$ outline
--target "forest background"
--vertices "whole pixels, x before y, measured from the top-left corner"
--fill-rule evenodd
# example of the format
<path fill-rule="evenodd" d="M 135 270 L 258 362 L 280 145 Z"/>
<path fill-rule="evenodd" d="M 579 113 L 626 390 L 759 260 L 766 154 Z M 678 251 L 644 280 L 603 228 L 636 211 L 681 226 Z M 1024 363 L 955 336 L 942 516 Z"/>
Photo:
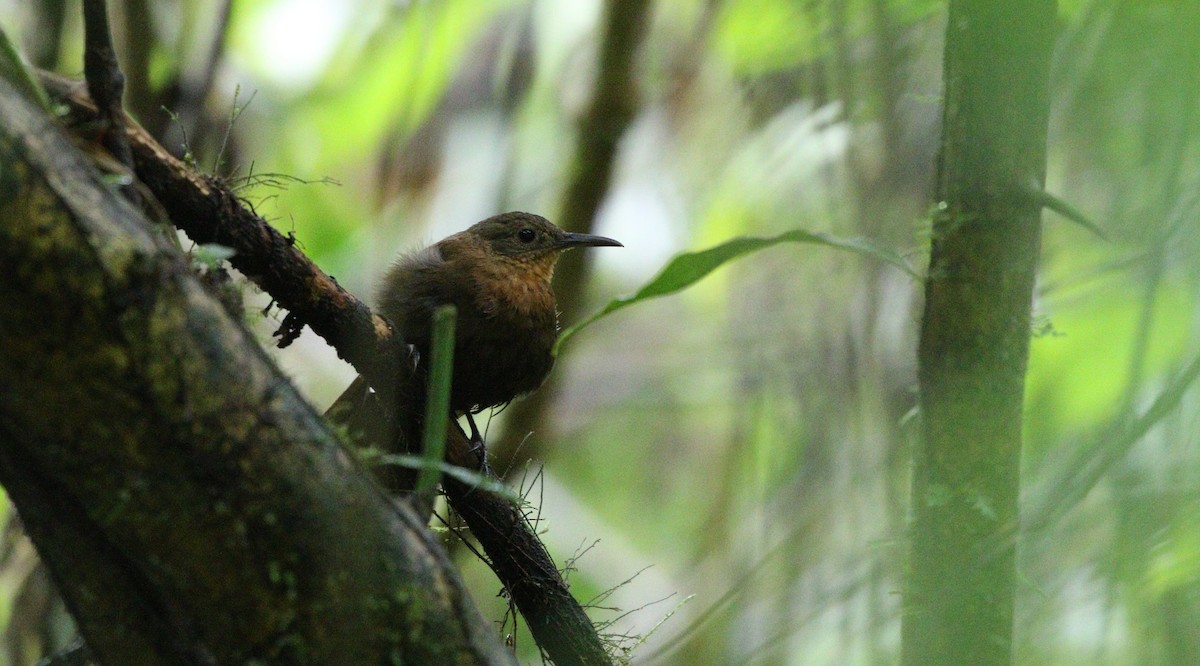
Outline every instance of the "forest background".
<path fill-rule="evenodd" d="M 585 602 L 618 585 L 593 613 L 620 635 L 649 636 L 632 657 L 656 663 L 890 663 L 900 655 L 913 452 L 919 438 L 917 357 L 924 282 L 877 258 L 818 245 L 785 243 L 734 262 L 678 295 L 638 304 L 602 319 L 567 342 L 549 387 L 486 421 L 496 465 L 537 506 L 542 537 L 559 563 L 570 562 L 572 590 Z M 1058 2 L 1049 83 L 1046 189 L 1102 229 L 1103 237 L 1047 211 L 1034 296 L 1024 418 L 1013 653 L 1017 664 L 1200 663 L 1200 457 L 1193 364 L 1200 335 L 1197 107 L 1200 102 L 1200 4 L 1168 1 L 1075 0 Z M 222 175 L 342 285 L 365 299 L 397 253 L 436 240 L 500 210 L 528 210 L 559 219 L 593 85 L 605 14 L 600 2 L 251 0 L 234 2 L 111 2 L 113 28 L 127 81 L 126 106 L 168 148 L 186 150 L 202 169 Z M 587 282 L 564 293 L 563 320 L 568 325 L 651 279 L 676 254 L 744 236 L 768 237 L 796 229 L 866 240 L 925 274 L 936 209 L 934 187 L 941 128 L 945 3 L 922 0 L 716 0 L 652 3 L 630 80 L 631 110 L 592 229 L 626 244 L 563 268 Z M 0 2 L 0 23 L 34 64 L 73 76 L 83 71 L 78 2 Z M 65 620 L 32 626 L 12 610 L 37 585 L 28 544 L 8 543 L 0 579 L 0 620 L 7 628 L 7 663 L 27 663 L 29 643 Z M 308 330 L 274 358 L 313 403 L 323 409 L 356 373 Z M 488 569 L 461 548 L 456 558 L 485 616 L 500 622 L 507 608 Z M 271 298 L 249 292 L 244 312 L 267 347 L 278 320 L 259 316 Z M 521 659 L 535 658 L 526 635 Z"/>

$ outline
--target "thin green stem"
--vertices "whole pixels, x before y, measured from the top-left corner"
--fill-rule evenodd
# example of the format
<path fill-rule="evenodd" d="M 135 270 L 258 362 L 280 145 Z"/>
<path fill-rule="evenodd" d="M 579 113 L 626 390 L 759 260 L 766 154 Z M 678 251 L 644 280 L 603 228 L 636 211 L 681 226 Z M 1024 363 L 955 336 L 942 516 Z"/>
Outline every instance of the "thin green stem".
<path fill-rule="evenodd" d="M 433 315 L 431 343 L 431 352 L 428 397 L 425 416 L 423 446 L 423 464 L 417 479 L 417 494 L 430 497 L 441 476 L 441 466 L 444 456 L 446 432 L 448 422 L 455 336 L 456 308 L 452 305 L 446 305 L 438 308 Z"/>

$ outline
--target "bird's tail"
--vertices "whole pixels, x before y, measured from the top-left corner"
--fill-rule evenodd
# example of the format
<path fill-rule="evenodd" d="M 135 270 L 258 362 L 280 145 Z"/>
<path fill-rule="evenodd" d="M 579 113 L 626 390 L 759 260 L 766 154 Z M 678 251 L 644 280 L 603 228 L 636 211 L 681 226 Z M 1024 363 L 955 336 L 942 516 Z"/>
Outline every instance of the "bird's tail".
<path fill-rule="evenodd" d="M 379 460 L 380 454 L 419 454 L 420 438 L 423 404 L 421 400 L 412 401 L 420 404 L 402 405 L 400 415 L 392 413 L 360 374 L 324 413 L 329 421 L 343 430 L 344 439 L 365 453 L 363 457 L 368 463 Z M 378 477 L 389 491 L 399 496 L 410 496 L 415 485 L 417 471 L 408 466 L 388 464 Z"/>

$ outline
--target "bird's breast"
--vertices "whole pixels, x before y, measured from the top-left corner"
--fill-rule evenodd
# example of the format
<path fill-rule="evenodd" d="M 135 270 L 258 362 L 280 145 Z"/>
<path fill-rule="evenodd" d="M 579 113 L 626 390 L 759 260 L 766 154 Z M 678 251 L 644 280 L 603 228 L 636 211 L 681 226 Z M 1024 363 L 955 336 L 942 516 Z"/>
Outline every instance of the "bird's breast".
<path fill-rule="evenodd" d="M 516 286 L 503 292 L 494 292 L 487 305 L 466 313 L 457 338 L 453 393 L 454 408 L 461 410 L 499 405 L 539 387 L 552 367 L 554 361 L 551 351 L 557 332 L 556 315 L 552 294 L 548 300 L 538 293 Z M 542 307 L 532 307 L 534 303 L 540 303 Z"/>
<path fill-rule="evenodd" d="M 521 278 L 509 278 L 491 282 L 486 288 L 479 291 L 478 306 L 490 316 L 506 317 L 511 316 L 522 318 L 544 320 L 547 313 L 555 313 L 556 305 L 553 293 L 548 284 L 540 285 Z"/>

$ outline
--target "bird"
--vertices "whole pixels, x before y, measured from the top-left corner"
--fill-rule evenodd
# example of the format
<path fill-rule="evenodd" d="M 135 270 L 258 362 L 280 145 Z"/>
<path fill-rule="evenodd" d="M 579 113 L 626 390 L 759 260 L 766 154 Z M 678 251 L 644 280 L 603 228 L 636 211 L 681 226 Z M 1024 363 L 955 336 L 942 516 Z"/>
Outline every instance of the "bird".
<path fill-rule="evenodd" d="M 501 407 L 541 386 L 555 364 L 552 350 L 558 331 L 558 309 L 551 281 L 556 262 L 564 251 L 578 247 L 624 246 L 618 241 L 603 236 L 565 231 L 541 216 L 525 212 L 509 212 L 490 217 L 425 248 L 401 256 L 383 278 L 377 300 L 380 313 L 389 320 L 411 350 L 417 372 L 424 378 L 430 353 L 433 311 L 446 304 L 457 308 L 450 402 L 452 415 L 467 415 L 475 442 L 481 442 L 471 416 L 492 407 Z M 360 375 L 326 413 L 333 416 L 339 410 L 353 410 L 371 390 Z M 341 417 L 335 421 L 351 425 L 354 420 Z M 424 408 L 411 410 L 420 415 Z"/>

